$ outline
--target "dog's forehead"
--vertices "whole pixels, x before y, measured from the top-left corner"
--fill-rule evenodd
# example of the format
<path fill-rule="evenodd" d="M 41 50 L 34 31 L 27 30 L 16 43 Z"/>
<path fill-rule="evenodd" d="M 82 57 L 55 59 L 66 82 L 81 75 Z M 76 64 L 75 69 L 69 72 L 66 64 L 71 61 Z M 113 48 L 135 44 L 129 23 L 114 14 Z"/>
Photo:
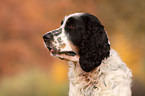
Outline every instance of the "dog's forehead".
<path fill-rule="evenodd" d="M 63 22 L 64 22 L 63 25 L 66 24 L 67 20 L 72 17 L 76 17 L 75 18 L 79 17 L 85 13 L 74 13 L 72 14 L 71 14 L 67 16 L 65 16 Z"/>
<path fill-rule="evenodd" d="M 68 14 L 67 18 L 74 17 L 78 17 L 84 14 L 85 13 L 74 13 L 69 15 Z"/>

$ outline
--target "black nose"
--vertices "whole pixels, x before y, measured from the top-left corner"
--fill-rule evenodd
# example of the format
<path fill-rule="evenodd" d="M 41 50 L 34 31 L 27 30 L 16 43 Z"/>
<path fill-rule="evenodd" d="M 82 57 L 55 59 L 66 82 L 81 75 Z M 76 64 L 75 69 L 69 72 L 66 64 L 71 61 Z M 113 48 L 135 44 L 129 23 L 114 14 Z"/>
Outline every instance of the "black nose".
<path fill-rule="evenodd" d="M 48 33 L 44 35 L 43 36 L 44 41 L 49 41 L 53 39 L 53 35 L 50 33 Z"/>

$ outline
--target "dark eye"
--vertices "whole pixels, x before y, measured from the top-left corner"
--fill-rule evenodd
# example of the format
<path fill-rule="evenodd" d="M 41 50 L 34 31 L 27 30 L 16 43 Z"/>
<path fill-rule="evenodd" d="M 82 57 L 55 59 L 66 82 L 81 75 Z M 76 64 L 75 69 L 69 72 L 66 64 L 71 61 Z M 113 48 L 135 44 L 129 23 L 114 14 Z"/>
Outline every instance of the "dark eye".
<path fill-rule="evenodd" d="M 62 26 L 63 22 L 63 20 L 61 23 Z"/>

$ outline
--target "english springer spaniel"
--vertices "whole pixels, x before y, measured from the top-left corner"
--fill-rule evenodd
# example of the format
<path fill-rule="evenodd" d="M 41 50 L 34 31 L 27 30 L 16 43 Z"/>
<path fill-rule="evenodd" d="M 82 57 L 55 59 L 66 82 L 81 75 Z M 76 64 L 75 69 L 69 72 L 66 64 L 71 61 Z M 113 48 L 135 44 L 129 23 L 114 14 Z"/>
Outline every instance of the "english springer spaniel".
<path fill-rule="evenodd" d="M 104 27 L 101 23 L 98 18 L 90 14 L 86 13 L 75 13 L 64 17 L 66 18 L 61 22 L 61 26 L 59 28 L 49 32 L 43 35 L 43 37 L 46 47 L 48 48 L 52 55 L 61 59 L 69 61 L 69 72 L 68 74 L 70 82 L 69 95 L 70 96 L 131 96 L 131 81 L 132 73 L 131 71 L 122 60 L 121 60 L 116 51 L 111 48 L 110 49 L 110 45 L 105 29 L 104 31 Z"/>

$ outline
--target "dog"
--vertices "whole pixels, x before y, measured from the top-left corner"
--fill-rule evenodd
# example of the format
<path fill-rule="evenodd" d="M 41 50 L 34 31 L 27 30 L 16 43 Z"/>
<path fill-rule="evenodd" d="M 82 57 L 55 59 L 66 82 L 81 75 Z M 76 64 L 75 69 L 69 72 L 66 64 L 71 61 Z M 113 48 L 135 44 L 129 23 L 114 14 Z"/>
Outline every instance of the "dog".
<path fill-rule="evenodd" d="M 43 35 L 44 43 L 45 41 L 45 46 L 48 48 L 52 55 L 58 58 L 65 60 L 69 62 L 69 71 L 68 75 L 70 83 L 69 88 L 69 96 L 131 96 L 131 92 L 132 72 L 127 66 L 121 59 L 116 51 L 110 47 L 110 43 L 108 39 L 106 31 L 105 32 L 104 27 L 100 21 L 97 17 L 88 13 L 75 13 L 69 15 L 65 17 L 61 23 L 61 25 L 58 29 L 48 32 L 47 33 Z"/>

